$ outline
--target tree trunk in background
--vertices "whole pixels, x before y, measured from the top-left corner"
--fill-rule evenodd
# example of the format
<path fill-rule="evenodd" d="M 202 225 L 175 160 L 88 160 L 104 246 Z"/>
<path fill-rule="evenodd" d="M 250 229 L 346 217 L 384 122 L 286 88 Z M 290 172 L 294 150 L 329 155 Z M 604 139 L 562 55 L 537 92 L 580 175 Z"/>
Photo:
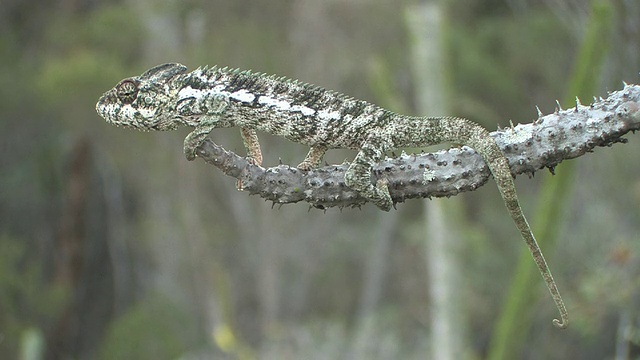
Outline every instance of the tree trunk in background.
<path fill-rule="evenodd" d="M 181 240 L 185 237 L 174 224 L 176 213 L 177 192 L 166 193 L 165 189 L 177 189 L 178 183 L 176 176 L 169 176 L 179 165 L 172 151 L 154 151 L 145 155 L 144 165 L 148 174 L 148 181 L 141 187 L 142 211 L 147 220 L 142 222 L 144 237 L 150 239 L 151 244 L 145 244 L 150 251 L 150 255 L 156 267 L 152 273 L 139 275 L 148 279 L 144 283 L 175 301 L 178 294 L 185 294 L 181 285 L 185 282 L 177 277 L 180 273 L 185 254 L 185 247 Z M 166 9 L 173 1 L 166 0 L 155 3 L 148 0 L 134 0 L 133 7 L 137 12 L 138 17 L 147 29 L 142 58 L 144 63 L 156 64 L 157 62 L 172 59 L 181 51 L 178 39 L 179 28 L 176 14 Z M 151 140 L 156 148 L 172 149 L 173 145 L 165 134 L 153 134 Z"/>
<path fill-rule="evenodd" d="M 462 340 L 464 336 L 461 320 L 461 304 L 457 290 L 460 282 L 459 265 L 454 249 L 459 240 L 455 231 L 455 225 L 448 214 L 452 214 L 459 199 L 435 199 L 425 202 L 425 251 L 428 268 L 431 303 L 431 346 L 432 352 L 429 358 L 445 360 L 462 358 L 464 347 Z M 446 72 L 444 56 L 445 48 L 442 43 L 443 35 L 443 23 L 442 6 L 437 2 L 423 2 L 408 9 L 407 19 L 412 38 L 412 56 L 414 80 L 416 91 L 417 112 L 421 115 L 444 115 L 448 113 L 446 103 L 447 87 L 445 77 Z"/>
<path fill-rule="evenodd" d="M 162 133 L 153 133 L 153 146 L 164 150 L 144 154 L 145 160 L 141 160 L 149 172 L 147 181 L 141 191 L 146 221 L 142 221 L 141 231 L 150 242 L 147 246 L 154 266 L 152 273 L 141 274 L 149 288 L 143 290 L 147 294 L 162 294 L 193 314 L 197 325 L 196 333 L 212 333 L 221 320 L 219 313 L 217 295 L 212 289 L 216 285 L 212 274 L 221 268 L 212 265 L 207 253 L 209 246 L 209 235 L 205 230 L 205 222 L 201 215 L 201 192 L 197 180 L 200 173 L 197 162 L 189 163 L 183 158 L 178 134 Z M 201 42 L 203 33 L 194 26 L 187 27 L 183 20 L 179 2 L 168 0 L 157 1 L 135 0 L 133 6 L 142 22 L 147 28 L 143 58 L 148 67 L 164 62 L 179 61 L 190 44 Z M 165 189 L 176 189 L 170 193 Z M 179 176 L 173 175 L 177 171 Z"/>
<path fill-rule="evenodd" d="M 378 319 L 376 311 L 382 296 L 383 285 L 389 262 L 391 244 L 399 217 L 400 211 L 394 211 L 389 213 L 381 212 L 377 215 L 378 219 L 374 238 L 370 240 L 374 243 L 369 249 L 369 253 L 366 257 L 366 262 L 363 275 L 363 284 L 356 313 L 356 324 L 349 359 L 368 359 L 372 356 L 371 351 L 375 351 L 377 334 L 382 333 L 376 329 L 384 326 Z"/>

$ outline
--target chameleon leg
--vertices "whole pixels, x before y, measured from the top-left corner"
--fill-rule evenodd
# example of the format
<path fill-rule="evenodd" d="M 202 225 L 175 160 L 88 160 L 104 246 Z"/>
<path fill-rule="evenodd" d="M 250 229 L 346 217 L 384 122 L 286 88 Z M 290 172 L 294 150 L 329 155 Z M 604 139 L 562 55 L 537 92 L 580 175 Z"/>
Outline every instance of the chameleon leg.
<path fill-rule="evenodd" d="M 208 125 L 204 126 L 200 126 L 195 128 L 192 132 L 188 134 L 184 141 L 184 153 L 187 159 L 187 160 L 191 161 L 195 159 L 196 155 L 196 148 L 202 144 L 202 143 L 211 131 L 216 128 L 215 125 Z"/>
<path fill-rule="evenodd" d="M 371 183 L 371 173 L 373 164 L 378 163 L 384 154 L 384 148 L 377 144 L 381 143 L 380 138 L 376 136 L 369 136 L 345 173 L 345 184 L 356 191 L 362 196 L 371 201 L 382 210 L 389 211 L 394 203 L 389 193 L 386 180 L 378 180 L 375 186 Z"/>
<path fill-rule="evenodd" d="M 325 147 L 317 146 L 312 146 L 304 160 L 297 167 L 299 170 L 307 171 L 317 167 L 322 159 L 327 150 Z"/>
<path fill-rule="evenodd" d="M 249 161 L 255 165 L 261 166 L 263 160 L 259 142 L 255 130 L 249 129 L 250 128 L 241 127 L 241 136 L 248 155 Z"/>

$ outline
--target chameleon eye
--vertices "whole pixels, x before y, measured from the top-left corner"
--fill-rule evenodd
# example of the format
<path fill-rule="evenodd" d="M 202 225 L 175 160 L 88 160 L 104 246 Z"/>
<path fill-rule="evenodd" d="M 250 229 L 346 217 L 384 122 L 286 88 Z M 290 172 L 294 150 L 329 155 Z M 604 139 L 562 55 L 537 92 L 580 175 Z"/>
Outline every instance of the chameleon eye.
<path fill-rule="evenodd" d="M 116 94 L 119 100 L 126 104 L 132 103 L 135 99 L 138 92 L 138 88 L 135 82 L 131 80 L 124 80 L 117 86 L 116 90 Z"/>

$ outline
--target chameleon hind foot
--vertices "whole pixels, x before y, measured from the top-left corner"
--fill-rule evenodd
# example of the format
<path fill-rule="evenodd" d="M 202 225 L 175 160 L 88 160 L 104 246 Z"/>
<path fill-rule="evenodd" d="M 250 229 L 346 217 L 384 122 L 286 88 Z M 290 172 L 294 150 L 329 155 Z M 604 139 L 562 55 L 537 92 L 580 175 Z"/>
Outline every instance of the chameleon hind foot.
<path fill-rule="evenodd" d="M 350 188 L 358 192 L 361 196 L 374 203 L 379 208 L 384 211 L 390 211 L 393 205 L 393 201 L 389 193 L 388 186 L 388 181 L 384 179 L 377 180 L 376 185 L 372 185 L 369 179 L 368 172 L 366 177 L 358 176 L 355 170 L 351 168 L 347 170 L 345 177 L 345 184 Z"/>

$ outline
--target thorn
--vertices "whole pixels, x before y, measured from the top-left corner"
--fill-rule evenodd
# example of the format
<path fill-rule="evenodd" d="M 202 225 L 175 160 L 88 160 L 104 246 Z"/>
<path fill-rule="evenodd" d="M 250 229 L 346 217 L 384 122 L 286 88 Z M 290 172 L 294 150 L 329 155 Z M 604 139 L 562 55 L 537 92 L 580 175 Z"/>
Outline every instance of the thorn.
<path fill-rule="evenodd" d="M 593 103 L 596 103 L 598 101 L 596 97 L 597 96 L 593 96 Z"/>
<path fill-rule="evenodd" d="M 628 87 L 628 83 L 627 85 L 626 81 L 622 80 L 624 81 L 622 81 L 623 85 L 624 88 Z"/>
<path fill-rule="evenodd" d="M 556 98 L 556 105 L 558 110 L 561 111 L 563 110 L 558 100 Z"/>
<path fill-rule="evenodd" d="M 278 159 L 279 165 L 283 165 L 282 159 L 279 157 Z"/>
<path fill-rule="evenodd" d="M 514 129 L 514 125 L 511 119 L 509 121 L 510 127 L 513 132 Z"/>
<path fill-rule="evenodd" d="M 551 174 L 554 175 L 555 175 L 555 166 L 549 166 L 547 167 Z"/>
<path fill-rule="evenodd" d="M 539 118 L 544 116 L 542 112 L 536 104 L 536 108 L 537 112 Z"/>

